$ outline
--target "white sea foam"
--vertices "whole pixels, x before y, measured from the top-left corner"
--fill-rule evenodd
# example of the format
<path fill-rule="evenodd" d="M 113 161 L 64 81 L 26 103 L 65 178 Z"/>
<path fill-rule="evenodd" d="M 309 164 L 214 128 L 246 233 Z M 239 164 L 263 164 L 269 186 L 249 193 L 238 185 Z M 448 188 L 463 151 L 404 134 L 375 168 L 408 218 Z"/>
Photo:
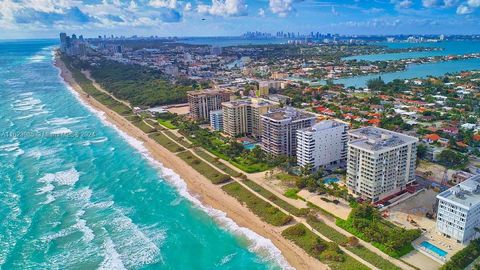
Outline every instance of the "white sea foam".
<path fill-rule="evenodd" d="M 223 227 L 232 233 L 246 238 L 250 242 L 249 250 L 263 256 L 265 260 L 276 262 L 283 269 L 293 269 L 282 255 L 280 250 L 272 243 L 272 241 L 259 235 L 248 228 L 242 227 L 237 224 L 222 211 L 209 207 L 205 206 L 195 197 L 191 195 L 188 191 L 186 183 L 172 170 L 168 168 L 163 168 L 162 170 L 163 174 L 177 189 L 180 194 L 190 200 L 192 203 L 212 217 Z"/>
<path fill-rule="evenodd" d="M 101 264 L 98 270 L 108 270 L 113 269 L 118 270 L 122 270 L 126 269 L 120 257 L 120 255 L 115 248 L 115 246 L 113 242 L 110 238 L 106 238 L 106 239 L 103 245 L 104 247 L 104 259 Z"/>
<path fill-rule="evenodd" d="M 32 63 L 37 63 L 41 62 L 46 59 L 46 55 L 40 54 L 38 54 L 28 58 L 29 62 Z"/>
<path fill-rule="evenodd" d="M 32 96 L 33 94 L 33 92 L 26 92 L 18 94 L 18 96 L 23 96 L 21 97 L 26 96 Z"/>
<path fill-rule="evenodd" d="M 74 124 L 79 122 L 85 117 L 59 117 L 55 118 L 50 119 L 52 120 L 47 120 L 46 122 L 52 125 L 59 126 Z"/>
<path fill-rule="evenodd" d="M 180 204 L 183 200 L 182 197 L 177 197 L 176 199 L 170 202 L 171 207 L 172 206 L 176 206 Z"/>
<path fill-rule="evenodd" d="M 51 183 L 47 183 L 46 185 L 38 189 L 37 190 L 36 196 L 37 195 L 39 195 L 47 193 L 53 191 L 55 187 Z"/>
<path fill-rule="evenodd" d="M 36 147 L 29 149 L 26 154 L 26 156 L 31 157 L 38 159 L 41 157 L 51 156 L 58 152 L 58 149 L 49 149 L 37 147 Z"/>
<path fill-rule="evenodd" d="M 19 142 L 16 142 L 8 144 L 0 145 L 0 151 L 11 152 L 19 149 L 19 144 L 20 146 Z"/>
<path fill-rule="evenodd" d="M 46 199 L 42 204 L 46 205 L 51 203 L 52 202 L 56 201 L 55 200 L 55 196 L 51 194 L 47 194 Z"/>
<path fill-rule="evenodd" d="M 69 134 L 72 133 L 72 129 L 71 131 L 70 129 L 65 127 L 61 127 L 61 128 L 56 129 L 50 132 L 50 134 L 55 135 Z"/>
<path fill-rule="evenodd" d="M 74 191 L 69 192 L 67 195 L 68 198 L 72 200 L 79 201 L 87 202 L 89 201 L 91 197 L 93 192 L 92 191 L 90 188 L 85 187 Z"/>
<path fill-rule="evenodd" d="M 150 228 L 140 229 L 122 210 L 115 208 L 115 216 L 110 220 L 106 221 L 105 226 L 110 227 L 113 233 L 110 237 L 114 240 L 119 251 L 123 262 L 128 267 L 138 267 L 144 265 L 156 263 L 160 260 L 160 250 L 157 245 L 165 240 L 165 232 L 161 230 L 151 230 Z"/>
<path fill-rule="evenodd" d="M 29 114 L 22 116 L 17 117 L 16 119 L 19 120 L 28 119 L 38 115 L 45 114 L 49 113 L 49 111 L 45 110 L 46 111 L 41 111 Z"/>
<path fill-rule="evenodd" d="M 236 252 L 231 254 L 230 254 L 223 257 L 220 262 L 216 264 L 217 268 L 219 266 L 221 266 L 231 261 L 231 259 L 237 254 Z"/>
<path fill-rule="evenodd" d="M 76 218 L 76 222 L 77 221 L 74 227 L 78 229 L 83 235 L 83 241 L 87 243 L 92 241 L 94 239 L 95 235 L 93 231 L 90 227 L 88 227 L 85 220 L 81 218 L 84 214 L 85 212 L 84 210 L 80 210 L 75 214 Z"/>
<path fill-rule="evenodd" d="M 166 178 L 170 183 L 174 185 L 180 195 L 186 198 L 190 201 L 197 207 L 213 218 L 220 224 L 229 231 L 235 234 L 246 238 L 251 244 L 248 249 L 262 255 L 269 254 L 264 258 L 267 260 L 273 261 L 283 269 L 294 269 L 286 260 L 281 253 L 281 252 L 272 242 L 272 241 L 259 235 L 251 230 L 244 227 L 241 227 L 231 219 L 227 217 L 226 213 L 216 209 L 204 205 L 195 197 L 188 192 L 187 186 L 183 179 L 171 169 L 165 167 L 153 158 L 145 147 L 142 142 L 128 135 L 106 119 L 105 113 L 97 110 L 85 103 L 81 98 L 77 92 L 71 88 L 68 84 L 64 82 L 66 86 L 79 102 L 98 117 L 104 124 L 115 129 L 124 140 L 140 152 L 149 161 L 155 166 L 160 169 L 162 176 Z M 60 75 L 60 68 L 58 75 L 63 82 L 63 80 Z"/>
<path fill-rule="evenodd" d="M 42 104 L 41 100 L 34 98 L 31 96 L 30 96 L 23 99 L 17 100 L 12 103 L 12 106 L 14 110 L 19 111 L 28 111 L 34 109 L 39 110 L 37 109 L 42 109 L 44 105 Z"/>
<path fill-rule="evenodd" d="M 92 144 L 97 144 L 102 143 L 108 140 L 108 138 L 106 137 L 100 137 L 92 140 L 88 140 L 81 143 L 84 146 L 88 146 Z"/>
<path fill-rule="evenodd" d="M 71 169 L 54 173 L 49 173 L 40 178 L 38 181 L 42 183 L 50 183 L 54 182 L 59 185 L 64 185 L 73 186 L 79 179 L 80 174 L 79 173 L 76 169 L 72 167 Z"/>

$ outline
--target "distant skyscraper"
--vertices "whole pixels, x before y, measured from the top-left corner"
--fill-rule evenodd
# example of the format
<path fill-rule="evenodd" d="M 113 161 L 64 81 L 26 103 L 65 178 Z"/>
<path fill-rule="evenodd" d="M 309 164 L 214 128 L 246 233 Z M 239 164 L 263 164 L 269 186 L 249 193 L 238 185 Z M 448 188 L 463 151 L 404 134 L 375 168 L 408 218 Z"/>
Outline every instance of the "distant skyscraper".
<path fill-rule="evenodd" d="M 67 37 L 66 33 L 60 33 L 60 49 L 62 52 L 66 52 L 67 38 Z"/>

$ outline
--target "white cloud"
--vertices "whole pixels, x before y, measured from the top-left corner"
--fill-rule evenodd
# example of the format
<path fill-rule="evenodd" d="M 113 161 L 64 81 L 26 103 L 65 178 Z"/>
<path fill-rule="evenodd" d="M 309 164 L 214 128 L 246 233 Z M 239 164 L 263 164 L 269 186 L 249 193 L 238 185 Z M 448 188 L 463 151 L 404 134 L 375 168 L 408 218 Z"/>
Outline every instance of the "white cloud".
<path fill-rule="evenodd" d="M 189 1 L 188 3 L 186 3 L 183 9 L 185 12 L 188 12 L 192 10 L 192 5 Z"/>
<path fill-rule="evenodd" d="M 175 9 L 177 6 L 177 0 L 151 0 L 149 3 L 150 6 L 157 8 L 164 8 Z"/>
<path fill-rule="evenodd" d="M 456 0 L 444 0 L 444 5 L 442 5 L 446 8 L 449 8 L 454 6 L 459 2 Z"/>
<path fill-rule="evenodd" d="M 414 3 L 410 0 L 403 0 L 399 2 L 396 5 L 397 8 L 407 9 L 411 7 L 413 4 Z"/>
<path fill-rule="evenodd" d="M 470 7 L 476 8 L 480 7 L 480 0 L 468 0 L 468 2 L 467 2 Z"/>
<path fill-rule="evenodd" d="M 133 0 L 131 0 L 129 5 L 129 9 L 132 10 L 136 10 L 138 7 L 137 3 Z"/>
<path fill-rule="evenodd" d="M 258 15 L 261 17 L 265 17 L 265 10 L 262 8 L 261 7 L 258 11 Z"/>
<path fill-rule="evenodd" d="M 226 17 L 231 16 L 244 16 L 248 14 L 247 5 L 244 0 L 212 0 L 212 4 L 208 5 L 202 4 L 198 5 L 197 9 L 199 13 L 212 15 L 215 16 L 222 16 Z"/>
<path fill-rule="evenodd" d="M 461 5 L 457 7 L 456 13 L 460 15 L 464 15 L 469 14 L 473 12 L 473 9 L 470 7 L 465 5 Z"/>
<path fill-rule="evenodd" d="M 269 0 L 269 5 L 271 12 L 278 15 L 279 16 L 284 17 L 288 15 L 292 12 L 294 11 L 294 9 L 292 5 L 293 4 L 293 0 Z"/>
<path fill-rule="evenodd" d="M 422 0 L 422 5 L 427 8 L 436 7 L 438 7 L 440 5 L 440 1 L 436 0 Z"/>

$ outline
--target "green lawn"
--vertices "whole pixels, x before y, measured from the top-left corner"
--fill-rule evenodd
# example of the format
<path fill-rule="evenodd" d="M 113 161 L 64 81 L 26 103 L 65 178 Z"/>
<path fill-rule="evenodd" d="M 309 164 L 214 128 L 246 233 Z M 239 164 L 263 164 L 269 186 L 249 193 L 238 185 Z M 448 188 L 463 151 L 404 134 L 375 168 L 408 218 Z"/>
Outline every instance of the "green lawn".
<path fill-rule="evenodd" d="M 344 220 L 337 217 L 336 225 L 340 227 L 361 239 L 365 241 L 370 243 L 381 251 L 390 256 L 394 258 L 399 258 L 409 253 L 414 250 L 413 245 L 412 247 L 411 242 L 405 245 L 398 249 L 393 250 L 389 250 L 384 244 L 376 241 L 373 241 L 366 236 L 365 233 L 358 230 L 352 226 L 352 220 Z M 390 225 L 385 221 L 381 223 L 384 224 L 384 227 L 388 227 Z"/>
<path fill-rule="evenodd" d="M 156 129 L 151 127 L 144 122 L 141 117 L 140 117 L 136 115 L 134 115 L 130 116 L 124 117 L 128 120 L 133 124 L 144 132 L 147 133 L 151 133 L 156 131 Z"/>
<path fill-rule="evenodd" d="M 283 182 L 290 183 L 290 184 L 294 184 L 297 180 L 301 178 L 300 176 L 293 175 L 286 173 L 282 172 L 275 175 L 275 177 Z"/>
<path fill-rule="evenodd" d="M 300 197 L 296 194 L 300 191 L 298 188 L 291 188 L 286 191 L 285 191 L 284 195 L 289 198 L 293 199 L 297 199 Z"/>
<path fill-rule="evenodd" d="M 401 269 L 387 260 L 377 254 L 373 252 L 361 245 L 353 246 L 348 246 L 347 244 L 346 248 L 352 252 L 365 260 L 380 269 L 393 269 L 397 270 Z M 312 226 L 316 230 L 320 233 L 338 244 L 343 245 L 348 242 L 348 237 L 314 217 L 315 216 L 308 216 L 307 219 L 308 224 Z"/>
<path fill-rule="evenodd" d="M 187 141 L 182 137 L 182 138 L 176 135 L 172 132 L 168 130 L 165 130 L 164 133 L 173 140 L 174 140 L 178 143 L 179 143 L 186 148 L 191 148 L 192 146 L 192 144 Z"/>
<path fill-rule="evenodd" d="M 299 223 L 288 228 L 283 231 L 282 235 L 293 242 L 307 252 L 308 254 L 322 262 L 327 264 L 332 270 L 367 270 L 369 268 L 343 252 L 336 243 L 325 241 L 308 229 L 302 224 Z"/>
<path fill-rule="evenodd" d="M 185 149 L 174 142 L 163 134 L 161 133 L 153 133 L 148 136 L 164 147 L 170 151 L 175 153 L 178 152 L 184 151 Z"/>
<path fill-rule="evenodd" d="M 247 179 L 242 182 L 258 193 L 276 204 L 280 207 L 292 214 L 296 216 L 304 216 L 309 213 L 309 209 L 308 208 L 304 208 L 300 209 L 293 206 L 280 198 L 271 192 L 262 187 L 256 183 L 252 181 Z"/>
<path fill-rule="evenodd" d="M 165 127 L 169 129 L 177 129 L 177 126 L 174 125 L 171 121 L 171 120 L 158 119 L 158 123 L 159 123 Z"/>
<path fill-rule="evenodd" d="M 195 156 L 189 151 L 185 151 L 177 154 L 180 158 L 186 162 L 193 168 L 208 179 L 215 184 L 219 184 L 227 182 L 231 180 L 230 176 L 229 176 L 218 171 L 214 168 L 205 162 L 201 160 Z"/>
<path fill-rule="evenodd" d="M 272 205 L 258 197 L 243 187 L 237 182 L 233 182 L 222 187 L 222 189 L 230 195 L 234 197 L 239 201 L 247 206 L 251 211 L 262 219 L 266 222 L 275 226 L 282 226 L 288 223 L 292 220 L 291 216 L 287 215 Z"/>
<path fill-rule="evenodd" d="M 223 171 L 231 176 L 236 177 L 238 177 L 242 174 L 232 169 L 228 166 L 221 162 L 218 157 L 214 157 L 203 150 L 199 148 L 195 148 L 194 151 L 197 154 L 201 157 L 214 165 L 218 168 L 219 168 Z"/>

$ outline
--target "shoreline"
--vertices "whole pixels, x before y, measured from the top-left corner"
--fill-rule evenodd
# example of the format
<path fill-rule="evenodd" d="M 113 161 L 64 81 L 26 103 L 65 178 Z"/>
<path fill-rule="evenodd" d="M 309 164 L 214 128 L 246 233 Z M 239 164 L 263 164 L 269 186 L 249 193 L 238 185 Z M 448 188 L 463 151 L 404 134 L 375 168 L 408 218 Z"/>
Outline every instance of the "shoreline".
<path fill-rule="evenodd" d="M 65 83 L 73 91 L 77 98 L 92 110 L 103 113 L 101 118 L 122 134 L 119 134 L 126 139 L 130 137 L 136 140 L 142 144 L 141 148 L 133 146 L 154 162 L 161 170 L 163 177 L 167 178 L 181 195 L 185 197 L 215 220 L 218 225 L 230 232 L 248 239 L 252 243 L 247 248 L 254 251 L 274 245 L 277 250 L 270 250 L 269 254 L 277 264 L 286 269 L 293 267 L 297 269 L 328 269 L 328 267 L 316 259 L 310 256 L 304 251 L 281 235 L 282 227 L 275 227 L 263 221 L 235 199 L 223 191 L 219 186 L 212 183 L 202 175 L 196 171 L 180 158 L 157 143 L 146 134 L 120 115 L 93 98 L 88 96 L 74 80 L 71 73 L 61 60 L 55 54 L 53 63 L 59 70 L 59 75 Z M 260 244 L 253 239 L 260 237 L 264 237 L 256 240 L 266 240 L 270 242 Z M 252 235 L 253 232 L 259 235 Z"/>

